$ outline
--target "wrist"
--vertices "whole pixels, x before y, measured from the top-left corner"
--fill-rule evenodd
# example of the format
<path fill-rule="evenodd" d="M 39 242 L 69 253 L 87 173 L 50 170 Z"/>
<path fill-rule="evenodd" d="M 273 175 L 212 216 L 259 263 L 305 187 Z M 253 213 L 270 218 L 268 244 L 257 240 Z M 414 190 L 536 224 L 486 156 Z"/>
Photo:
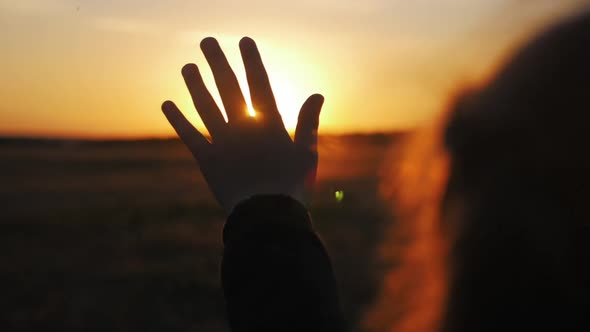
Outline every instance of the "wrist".
<path fill-rule="evenodd" d="M 271 187 L 273 186 L 257 186 L 257 188 L 251 188 L 246 192 L 236 194 L 229 198 L 225 202 L 221 203 L 229 216 L 238 205 L 257 197 L 275 197 L 279 196 L 284 198 L 288 198 L 296 201 L 301 205 L 307 208 L 309 205 L 311 193 L 307 193 L 301 189 L 287 190 Z"/>
<path fill-rule="evenodd" d="M 235 206 L 229 216 L 223 230 L 223 240 L 225 244 L 231 239 L 244 236 L 251 232 L 261 232 L 266 229 L 271 228 L 280 228 L 298 230 L 312 231 L 311 219 L 305 206 L 299 201 L 290 196 L 279 194 L 259 194 L 244 200 Z"/>

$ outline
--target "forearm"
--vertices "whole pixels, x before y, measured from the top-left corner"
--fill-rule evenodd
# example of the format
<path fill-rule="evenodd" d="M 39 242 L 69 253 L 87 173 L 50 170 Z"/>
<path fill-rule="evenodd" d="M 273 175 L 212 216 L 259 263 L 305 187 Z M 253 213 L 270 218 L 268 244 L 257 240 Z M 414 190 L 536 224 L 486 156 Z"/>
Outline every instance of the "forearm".
<path fill-rule="evenodd" d="M 343 331 L 343 322 L 338 299 L 336 284 L 329 257 L 318 236 L 314 233 L 309 216 L 303 206 L 296 201 L 285 196 L 272 195 L 254 197 L 237 206 L 229 218 L 224 230 L 224 241 L 225 247 L 222 268 L 222 281 L 230 324 L 232 331 Z"/>

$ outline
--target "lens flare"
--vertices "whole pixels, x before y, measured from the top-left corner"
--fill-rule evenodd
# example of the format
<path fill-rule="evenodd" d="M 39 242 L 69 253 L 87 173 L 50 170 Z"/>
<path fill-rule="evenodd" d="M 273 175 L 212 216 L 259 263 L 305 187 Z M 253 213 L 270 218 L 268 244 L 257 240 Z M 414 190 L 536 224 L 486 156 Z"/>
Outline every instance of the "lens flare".
<path fill-rule="evenodd" d="M 334 196 L 335 194 L 335 198 L 338 203 L 342 202 L 342 201 L 344 197 L 344 192 L 341 190 L 337 190 L 339 191 L 335 191 Z"/>

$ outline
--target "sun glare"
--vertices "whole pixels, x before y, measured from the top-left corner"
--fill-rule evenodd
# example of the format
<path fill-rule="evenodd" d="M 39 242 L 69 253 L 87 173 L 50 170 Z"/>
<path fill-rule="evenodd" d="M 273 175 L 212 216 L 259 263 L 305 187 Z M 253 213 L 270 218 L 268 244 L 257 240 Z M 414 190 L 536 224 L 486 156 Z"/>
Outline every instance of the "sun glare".
<path fill-rule="evenodd" d="M 252 103 L 248 103 L 247 106 L 247 110 L 246 110 L 248 114 L 248 116 L 255 118 L 256 116 L 256 111 L 251 104 Z"/>

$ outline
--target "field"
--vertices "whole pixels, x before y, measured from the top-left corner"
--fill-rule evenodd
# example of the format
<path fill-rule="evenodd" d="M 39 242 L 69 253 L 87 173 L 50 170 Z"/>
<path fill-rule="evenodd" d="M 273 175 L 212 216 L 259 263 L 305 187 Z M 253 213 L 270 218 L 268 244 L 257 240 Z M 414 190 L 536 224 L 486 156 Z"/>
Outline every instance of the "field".
<path fill-rule="evenodd" d="M 53 330 L 170 331 L 226 331 L 222 294 L 219 285 L 219 268 L 224 215 L 211 196 L 189 152 L 177 140 L 103 141 L 1 139 L 0 144 L 0 238 L 2 263 L 0 267 L 0 331 L 20 329 Z M 384 226 L 390 219 L 387 208 L 377 199 L 378 167 L 397 136 L 387 135 L 321 136 L 318 181 L 311 212 L 314 222 L 332 257 L 339 284 L 343 307 L 351 330 L 356 330 L 364 309 L 371 303 L 380 277 L 379 265 L 375 253 Z M 335 192 L 341 190 L 345 193 L 341 202 L 335 198 Z"/>

